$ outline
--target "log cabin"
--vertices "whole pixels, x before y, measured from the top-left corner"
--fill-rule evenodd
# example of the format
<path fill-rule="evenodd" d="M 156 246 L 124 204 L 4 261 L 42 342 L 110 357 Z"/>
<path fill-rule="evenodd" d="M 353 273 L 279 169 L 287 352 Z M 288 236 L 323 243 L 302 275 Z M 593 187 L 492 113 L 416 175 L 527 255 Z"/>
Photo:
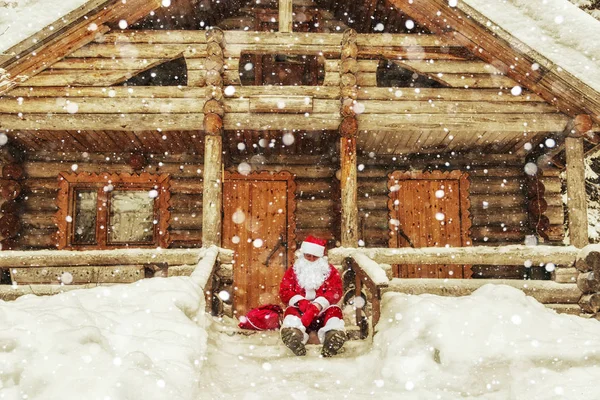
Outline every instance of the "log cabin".
<path fill-rule="evenodd" d="M 212 295 L 211 302 L 238 315 L 259 304 L 276 301 L 278 284 L 299 243 L 309 234 L 329 239 L 332 261 L 355 271 L 357 295 L 363 271 L 343 251 L 379 249 L 371 258 L 384 265 L 399 291 L 429 291 L 450 279 L 472 289 L 491 279 L 513 280 L 550 280 L 554 291 L 544 302 L 577 304 L 582 292 L 575 282 L 581 271 L 575 268 L 573 254 L 588 243 L 583 158 L 600 144 L 600 94 L 598 88 L 528 45 L 465 2 L 377 0 L 344 1 L 326 0 L 171 0 L 90 0 L 27 38 L 2 49 L 0 57 L 1 206 L 0 235 L 3 283 L 58 284 L 66 266 L 88 265 L 83 274 L 69 268 L 73 284 L 134 280 L 177 270 L 173 265 L 191 264 L 182 249 L 217 247 L 234 251 L 215 269 L 213 290 L 231 294 L 229 301 Z M 129 261 L 119 274 L 101 267 L 119 265 L 124 249 L 159 249 L 174 249 L 170 257 Z M 41 261 L 48 250 L 71 255 L 54 264 Z M 522 245 L 509 256 L 498 255 L 497 246 Z M 80 261 L 96 250 L 105 252 L 94 263 Z M 564 186 L 569 202 L 563 206 Z"/>

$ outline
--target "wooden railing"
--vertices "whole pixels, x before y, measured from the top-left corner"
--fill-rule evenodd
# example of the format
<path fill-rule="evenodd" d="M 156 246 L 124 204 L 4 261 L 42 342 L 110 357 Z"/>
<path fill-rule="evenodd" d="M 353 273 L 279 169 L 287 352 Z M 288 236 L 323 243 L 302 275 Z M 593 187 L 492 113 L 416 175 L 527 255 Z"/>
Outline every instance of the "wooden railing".
<path fill-rule="evenodd" d="M 216 268 L 220 262 L 231 263 L 232 251 L 212 246 L 208 248 L 194 249 L 130 249 L 74 251 L 52 250 L 24 251 L 0 251 L 0 267 L 9 269 L 13 285 L 0 285 L 0 299 L 11 300 L 25 294 L 51 295 L 64 291 L 107 284 L 126 283 L 153 276 L 191 275 L 195 282 L 203 288 L 206 294 L 208 310 L 212 307 L 212 294 L 214 290 L 214 278 Z"/>
<path fill-rule="evenodd" d="M 388 280 L 384 271 L 376 263 L 365 256 L 360 254 L 354 257 L 347 257 L 344 261 L 346 272 L 353 274 L 354 292 L 354 301 L 356 316 L 356 323 L 360 330 L 360 338 L 365 339 L 369 333 L 369 320 L 366 312 L 367 298 L 363 298 L 363 289 L 368 290 L 371 295 L 371 324 L 374 328 L 380 318 L 381 308 L 381 299 L 382 289 L 386 288 L 388 284 Z M 356 305 L 356 301 L 360 298 L 364 299 L 365 304 Z"/>
<path fill-rule="evenodd" d="M 537 246 L 510 245 L 506 246 L 449 247 L 438 248 L 434 247 L 420 248 L 338 248 L 329 250 L 328 255 L 329 261 L 335 265 L 341 264 L 346 257 L 362 254 L 378 263 L 389 264 L 469 264 L 492 265 L 523 265 L 527 261 L 535 265 L 550 263 L 567 266 L 573 265 L 581 249 L 571 246 Z"/>

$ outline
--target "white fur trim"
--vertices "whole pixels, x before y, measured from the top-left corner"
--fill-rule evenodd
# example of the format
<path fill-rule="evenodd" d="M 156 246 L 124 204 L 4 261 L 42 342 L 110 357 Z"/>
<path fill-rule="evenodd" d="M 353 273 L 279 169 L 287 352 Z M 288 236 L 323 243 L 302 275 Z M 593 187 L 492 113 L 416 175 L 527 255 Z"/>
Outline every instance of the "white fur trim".
<path fill-rule="evenodd" d="M 288 304 L 290 306 L 295 306 L 298 301 L 305 299 L 306 298 L 300 295 L 294 295 L 290 300 Z"/>
<path fill-rule="evenodd" d="M 300 318 L 294 315 L 287 315 L 283 320 L 281 328 L 295 328 L 301 330 L 303 333 L 303 344 L 306 344 L 308 342 L 309 336 L 306 332 L 306 328 L 302 323 Z"/>
<path fill-rule="evenodd" d="M 305 289 L 305 293 L 306 293 L 305 297 L 307 300 L 311 300 L 315 299 L 316 295 L 316 291 L 313 289 Z"/>
<path fill-rule="evenodd" d="M 345 331 L 345 322 L 337 317 L 332 317 L 327 321 L 326 325 L 321 328 L 318 332 L 318 336 L 320 343 L 324 342 L 326 332 L 327 332 L 331 330 L 338 330 Z"/>
<path fill-rule="evenodd" d="M 308 254 L 320 257 L 322 257 L 324 254 L 325 247 L 323 246 L 317 245 L 319 244 L 304 241 L 301 246 L 301 252 L 305 254 Z"/>
<path fill-rule="evenodd" d="M 330 306 L 330 304 L 328 300 L 324 297 L 320 296 L 313 300 L 314 303 L 319 303 L 317 304 L 321 305 L 321 311 L 323 311 Z"/>

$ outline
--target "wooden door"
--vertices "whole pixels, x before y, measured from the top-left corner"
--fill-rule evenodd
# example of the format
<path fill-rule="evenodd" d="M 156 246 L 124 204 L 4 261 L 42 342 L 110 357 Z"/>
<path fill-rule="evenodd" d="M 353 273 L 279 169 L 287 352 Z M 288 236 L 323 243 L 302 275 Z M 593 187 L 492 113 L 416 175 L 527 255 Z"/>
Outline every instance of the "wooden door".
<path fill-rule="evenodd" d="M 468 188 L 469 182 L 467 176 L 459 171 L 446 172 L 412 173 L 396 172 L 390 175 L 389 186 L 390 238 L 389 247 L 462 247 L 471 245 L 469 237 L 470 220 L 468 212 Z M 394 265 L 394 275 L 401 278 L 466 278 L 471 276 L 470 266 L 458 265 L 407 265 Z"/>
<path fill-rule="evenodd" d="M 284 172 L 276 174 L 262 173 L 245 176 L 240 174 L 227 173 L 225 177 L 223 196 L 223 247 L 234 250 L 233 281 L 234 290 L 233 297 L 234 312 L 238 315 L 245 315 L 249 310 L 263 304 L 279 304 L 278 289 L 285 270 L 292 261 L 295 243 L 293 216 L 295 207 L 294 196 L 294 184 L 291 174 Z"/>

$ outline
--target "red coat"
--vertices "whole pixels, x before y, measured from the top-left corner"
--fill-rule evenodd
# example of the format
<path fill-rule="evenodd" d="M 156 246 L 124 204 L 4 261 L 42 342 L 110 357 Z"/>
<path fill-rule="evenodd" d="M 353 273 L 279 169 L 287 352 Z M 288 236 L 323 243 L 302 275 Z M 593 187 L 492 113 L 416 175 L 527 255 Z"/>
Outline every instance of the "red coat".
<path fill-rule="evenodd" d="M 320 287 L 315 290 L 305 290 L 298 282 L 293 267 L 287 269 L 280 285 L 280 297 L 283 303 L 289 306 L 294 306 L 300 299 L 306 299 L 321 305 L 323 310 L 330 306 L 338 303 L 342 300 L 343 292 L 343 286 L 341 277 L 337 270 L 330 264 L 330 273 L 327 279 L 322 283 Z"/>

